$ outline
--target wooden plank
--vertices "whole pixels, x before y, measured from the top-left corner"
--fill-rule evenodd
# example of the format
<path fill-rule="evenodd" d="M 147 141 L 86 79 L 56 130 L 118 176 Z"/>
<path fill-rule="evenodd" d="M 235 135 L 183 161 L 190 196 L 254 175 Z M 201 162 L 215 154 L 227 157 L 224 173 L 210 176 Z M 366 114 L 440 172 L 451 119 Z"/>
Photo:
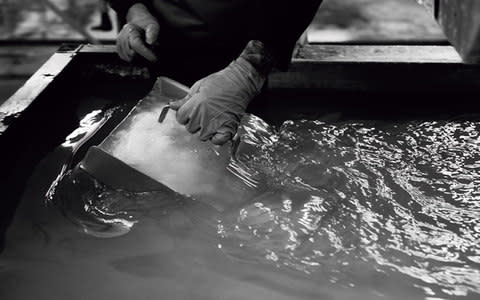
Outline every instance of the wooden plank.
<path fill-rule="evenodd" d="M 363 45 L 359 46 L 345 45 L 307 45 L 298 48 L 288 72 L 277 72 L 270 75 L 269 83 L 271 88 L 292 89 L 326 89 L 342 91 L 419 91 L 428 92 L 451 91 L 479 91 L 480 87 L 479 68 L 463 64 L 460 57 L 452 46 L 397 46 Z M 98 54 L 116 56 L 114 45 L 107 46 L 89 45 L 79 50 L 84 55 L 94 55 Z M 110 68 L 115 69 L 115 65 Z"/>
<path fill-rule="evenodd" d="M 83 45 L 79 51 L 81 53 L 108 53 L 115 54 L 116 52 L 116 45 L 112 44 L 108 45 L 102 44 L 104 45 L 90 44 L 85 44 L 87 45 Z"/>
<path fill-rule="evenodd" d="M 350 45 L 346 46 L 342 45 L 303 45 L 297 52 L 296 59 L 310 60 L 318 62 L 367 63 L 445 63 L 461 64 L 462 60 L 453 47 L 447 46 L 390 46 L 368 45 L 357 45 L 359 46 Z"/>
<path fill-rule="evenodd" d="M 298 60 L 288 72 L 273 73 L 269 78 L 269 88 L 273 90 L 285 89 L 283 90 L 308 91 L 315 94 L 320 90 L 331 92 L 374 93 L 381 93 L 395 95 L 409 93 L 423 93 L 426 97 L 430 94 L 438 95 L 449 92 L 450 96 L 461 93 L 480 94 L 480 80 L 478 76 L 480 69 L 471 70 L 454 69 L 436 65 L 431 65 L 421 69 L 412 65 L 379 65 L 375 67 L 367 64 L 360 64 L 353 70 L 352 65 L 316 63 L 309 62 L 305 64 Z M 438 98 L 438 103 L 442 102 L 444 98 Z"/>
<path fill-rule="evenodd" d="M 356 92 L 388 92 L 392 93 L 413 92 L 427 92 L 431 93 L 448 92 L 480 92 L 480 66 L 463 64 L 460 57 L 453 47 L 447 46 L 353 46 L 331 45 L 306 45 L 299 49 L 288 71 L 275 73 L 270 76 L 269 81 L 270 87 L 284 89 L 319 89 Z"/>
<path fill-rule="evenodd" d="M 58 46 L 50 45 L 10 45 L 0 47 L 0 77 L 8 78 L 15 77 L 24 77 L 25 80 L 37 71 L 55 52 L 58 48 Z"/>
<path fill-rule="evenodd" d="M 7 130 L 12 120 L 20 117 L 23 111 L 25 111 L 35 100 L 55 79 L 72 60 L 76 54 L 75 52 L 71 52 L 59 53 L 57 52 L 34 74 L 27 81 L 21 88 L 0 106 L 0 136 Z"/>
<path fill-rule="evenodd" d="M 269 82 L 271 88 L 290 89 L 325 89 L 343 91 L 397 92 L 410 91 L 425 91 L 429 92 L 454 91 L 460 92 L 469 91 L 480 92 L 480 66 L 468 65 L 463 64 L 460 58 L 451 46 L 362 46 L 328 45 L 305 45 L 298 49 L 288 72 L 278 72 L 271 74 Z M 89 45 L 69 51 L 54 54 L 16 93 L 0 106 L 0 135 L 7 129 L 12 119 L 17 118 L 55 79 L 70 62 L 76 57 L 82 57 L 82 61 L 95 65 L 98 72 L 102 69 L 115 71 L 119 63 L 114 45 L 106 46 Z M 104 64 L 99 70 L 98 61 L 100 56 Z"/>
<path fill-rule="evenodd" d="M 296 55 L 293 59 L 293 63 L 299 60 L 303 61 L 307 60 L 327 62 L 349 62 L 353 63 L 362 62 L 378 63 L 382 62 L 403 63 L 445 63 L 462 64 L 462 60 L 453 47 L 449 46 L 394 46 L 372 45 L 331 45 L 307 44 L 302 46 L 295 51 Z M 97 54 L 102 53 L 116 55 L 115 45 L 93 45 L 89 44 L 79 48 L 78 52 L 84 54 L 84 53 Z"/>
<path fill-rule="evenodd" d="M 19 89 L 25 82 L 28 78 L 12 78 L 10 79 L 0 79 L 0 105 L 3 103 Z"/>

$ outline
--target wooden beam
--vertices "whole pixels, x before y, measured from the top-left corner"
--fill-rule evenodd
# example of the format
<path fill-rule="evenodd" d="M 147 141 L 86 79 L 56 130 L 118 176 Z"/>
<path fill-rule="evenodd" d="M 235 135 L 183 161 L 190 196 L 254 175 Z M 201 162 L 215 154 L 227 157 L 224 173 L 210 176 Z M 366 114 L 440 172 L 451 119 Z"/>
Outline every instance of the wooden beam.
<path fill-rule="evenodd" d="M 387 92 L 393 94 L 407 92 L 471 92 L 480 93 L 480 65 L 465 65 L 452 46 L 380 46 L 376 45 L 366 46 L 326 45 L 305 45 L 298 49 L 288 72 L 274 72 L 269 79 L 269 84 L 272 89 L 301 89 L 310 91 L 323 90 L 346 92 Z M 92 70 L 98 73 L 121 72 L 123 77 L 134 76 L 145 78 L 149 73 L 144 70 L 146 66 L 141 66 L 123 63 L 118 59 L 113 45 L 88 45 L 69 51 L 56 53 L 31 77 L 21 89 L 0 106 L 0 136 L 7 130 L 12 121 L 15 121 L 56 78 L 72 60 L 82 59 L 82 70 Z M 102 63 L 98 63 L 100 58 Z"/>
<path fill-rule="evenodd" d="M 399 63 L 437 63 L 462 64 L 462 60 L 453 47 L 449 46 L 404 46 L 366 45 L 342 45 L 336 44 L 332 45 L 316 44 L 305 44 L 296 49 L 293 59 L 293 65 L 299 60 L 304 61 L 308 60 L 327 63 L 338 62 L 349 62 L 354 63 L 363 62 L 378 63 L 382 62 Z M 116 56 L 116 49 L 115 45 L 95 45 L 87 44 L 78 48 L 78 53 L 83 54 L 108 54 Z"/>
<path fill-rule="evenodd" d="M 453 47 L 449 46 L 364 46 L 324 45 L 305 45 L 298 51 L 288 71 L 271 74 L 269 82 L 271 88 L 292 89 L 327 90 L 348 92 L 388 92 L 392 93 L 415 92 L 435 93 L 448 92 L 480 92 L 480 66 L 463 64 L 460 57 Z"/>
<path fill-rule="evenodd" d="M 325 89 L 337 91 L 394 92 L 406 92 L 410 91 L 432 92 L 436 93 L 445 91 L 460 92 L 466 92 L 471 91 L 480 92 L 480 66 L 472 65 L 465 65 L 457 52 L 450 46 L 393 46 L 371 45 L 311 45 L 307 44 L 297 49 L 291 65 L 287 72 L 274 72 L 269 79 L 269 87 L 276 89 Z M 110 57 L 116 57 L 115 46 L 111 45 L 86 45 L 79 50 L 79 54 L 88 56 L 97 57 L 101 54 Z M 133 74 L 132 65 L 119 66 L 117 62 L 110 65 L 105 57 L 102 61 L 106 62 L 105 71 L 110 70 Z M 145 66 L 135 66 L 139 69 Z M 97 66 L 96 71 L 102 71 Z"/>
<path fill-rule="evenodd" d="M 310 60 L 315 62 L 364 63 L 418 63 L 461 64 L 462 60 L 453 47 L 449 46 L 394 46 L 372 45 L 307 45 L 300 46 L 294 59 Z"/>

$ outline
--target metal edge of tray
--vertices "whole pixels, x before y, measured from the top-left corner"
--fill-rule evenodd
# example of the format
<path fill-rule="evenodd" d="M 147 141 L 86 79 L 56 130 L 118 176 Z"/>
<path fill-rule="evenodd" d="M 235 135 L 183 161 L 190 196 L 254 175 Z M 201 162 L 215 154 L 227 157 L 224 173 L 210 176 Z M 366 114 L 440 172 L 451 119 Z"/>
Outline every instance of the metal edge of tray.
<path fill-rule="evenodd" d="M 288 70 L 282 71 L 275 70 L 269 75 L 268 85 L 270 90 L 294 90 L 360 92 L 376 93 L 383 92 L 423 92 L 440 94 L 445 92 L 480 93 L 480 65 L 465 64 L 454 47 L 447 45 L 397 45 L 311 44 L 297 45 Z M 80 52 L 85 55 L 98 54 L 108 55 L 116 53 L 113 45 L 85 45 Z"/>
<path fill-rule="evenodd" d="M 79 169 L 85 171 L 92 177 L 98 180 L 104 184 L 114 189 L 130 191 L 131 192 L 148 192 L 152 191 L 175 192 L 168 187 L 137 170 L 131 166 L 109 154 L 100 147 L 104 141 L 121 126 L 124 121 L 133 113 L 135 113 L 137 106 L 135 106 L 130 111 L 123 119 L 119 121 L 113 129 L 104 137 L 102 142 L 97 146 L 91 146 L 88 150 L 83 160 L 76 166 L 74 171 Z M 188 93 L 189 88 L 169 78 L 163 77 L 159 77 L 154 86 L 154 90 L 143 99 L 148 99 L 151 93 L 160 91 L 161 96 L 166 98 L 177 99 L 184 97 Z"/>
<path fill-rule="evenodd" d="M 74 171 L 79 168 L 84 171 L 94 178 L 113 189 L 124 190 L 131 192 L 141 192 L 162 191 L 174 193 L 171 189 L 148 176 L 140 172 L 118 159 L 112 156 L 96 146 L 91 146 L 84 159 L 76 166 Z"/>

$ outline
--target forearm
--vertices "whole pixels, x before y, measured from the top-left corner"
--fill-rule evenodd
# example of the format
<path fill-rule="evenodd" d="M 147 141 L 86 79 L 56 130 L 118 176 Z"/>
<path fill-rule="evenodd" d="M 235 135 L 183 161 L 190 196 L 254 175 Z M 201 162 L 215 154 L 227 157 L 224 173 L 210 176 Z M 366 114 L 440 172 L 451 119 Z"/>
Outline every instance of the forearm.
<path fill-rule="evenodd" d="M 269 46 L 275 59 L 274 66 L 279 69 L 286 70 L 291 60 L 291 56 L 297 40 L 307 27 L 315 15 L 322 0 L 304 0 L 296 5 L 292 5 L 292 1 L 286 0 L 264 0 L 259 2 L 260 10 L 268 13 L 262 16 L 261 23 L 256 29 L 258 30 L 255 35 L 254 39 L 260 40 L 265 44 Z"/>
<path fill-rule="evenodd" d="M 240 55 L 241 59 L 242 58 L 249 62 L 257 71 L 261 75 L 266 78 L 274 66 L 274 56 L 272 50 L 267 47 L 262 41 L 256 40 L 250 40 Z"/>

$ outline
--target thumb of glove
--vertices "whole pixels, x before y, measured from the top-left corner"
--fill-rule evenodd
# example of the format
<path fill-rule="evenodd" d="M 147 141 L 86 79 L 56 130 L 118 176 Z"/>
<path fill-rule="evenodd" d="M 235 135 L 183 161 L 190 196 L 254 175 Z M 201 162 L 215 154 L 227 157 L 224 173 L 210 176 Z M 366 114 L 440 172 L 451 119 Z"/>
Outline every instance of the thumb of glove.
<path fill-rule="evenodd" d="M 220 127 L 215 134 L 211 137 L 211 142 L 216 145 L 222 145 L 226 143 L 228 141 L 232 139 L 235 134 L 237 130 L 237 126 L 238 126 L 235 122 L 229 121 Z"/>
<path fill-rule="evenodd" d="M 194 95 L 199 92 L 201 86 L 204 80 L 205 79 L 200 79 L 202 80 L 198 80 L 191 88 L 188 93 L 188 95 L 181 99 L 173 101 L 169 103 L 171 109 L 177 111 Z"/>
<path fill-rule="evenodd" d="M 217 132 L 211 139 L 212 143 L 216 145 L 222 145 L 232 138 L 232 133 L 230 132 Z"/>
<path fill-rule="evenodd" d="M 158 37 L 160 28 L 159 27 L 158 23 L 155 22 L 148 25 L 145 30 L 146 40 L 147 44 L 152 45 L 156 42 Z"/>
<path fill-rule="evenodd" d="M 169 103 L 171 109 L 175 110 L 176 111 L 186 103 L 190 98 L 190 96 L 187 96 L 183 98 L 178 100 L 173 101 Z"/>

